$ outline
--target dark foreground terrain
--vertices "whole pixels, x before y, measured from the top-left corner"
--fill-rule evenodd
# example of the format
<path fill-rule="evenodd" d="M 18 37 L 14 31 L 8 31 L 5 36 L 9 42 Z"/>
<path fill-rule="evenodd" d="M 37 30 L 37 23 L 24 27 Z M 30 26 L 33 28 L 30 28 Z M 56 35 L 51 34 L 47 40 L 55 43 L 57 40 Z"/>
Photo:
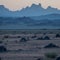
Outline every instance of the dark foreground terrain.
<path fill-rule="evenodd" d="M 45 30 L 0 30 L 0 60 L 57 60 L 60 58 L 58 58 L 60 55 L 60 30 L 49 30 L 43 29 Z"/>

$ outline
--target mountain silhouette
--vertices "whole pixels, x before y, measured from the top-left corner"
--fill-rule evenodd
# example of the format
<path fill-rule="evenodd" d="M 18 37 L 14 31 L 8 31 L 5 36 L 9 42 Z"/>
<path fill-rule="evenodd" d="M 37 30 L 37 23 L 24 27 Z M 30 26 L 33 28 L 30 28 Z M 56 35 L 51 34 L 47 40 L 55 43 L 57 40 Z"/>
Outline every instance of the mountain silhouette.
<path fill-rule="evenodd" d="M 36 20 L 29 17 L 0 17 L 0 29 L 45 29 L 43 28 L 48 29 L 60 29 L 60 19 L 51 19 L 53 20 L 49 19 L 44 19 Z"/>
<path fill-rule="evenodd" d="M 0 5 L 0 17 L 6 17 L 11 16 L 12 13 L 13 15 L 12 11 L 8 10 L 10 9 L 5 8 L 5 6 L 4 5 Z"/>
<path fill-rule="evenodd" d="M 17 11 L 11 11 L 3 5 L 0 5 L 0 29 L 46 29 L 44 28 L 49 29 L 60 29 L 60 10 L 59 10 L 56 8 L 54 8 L 49 6 L 47 7 L 49 8 L 45 9 L 40 5 L 42 4 L 36 5 L 37 4 L 32 4 L 29 8 L 27 5 L 27 7 Z"/>
<path fill-rule="evenodd" d="M 37 4 L 32 4 L 29 8 L 27 5 L 27 7 L 22 9 L 18 11 L 11 11 L 3 6 L 4 5 L 0 5 L 0 17 L 21 17 L 26 16 L 27 17 L 34 16 L 38 16 L 50 14 L 60 14 L 60 10 L 59 10 L 56 8 L 54 8 L 49 6 L 47 7 L 49 8 L 45 9 L 40 5 L 42 4 L 36 5 Z"/>

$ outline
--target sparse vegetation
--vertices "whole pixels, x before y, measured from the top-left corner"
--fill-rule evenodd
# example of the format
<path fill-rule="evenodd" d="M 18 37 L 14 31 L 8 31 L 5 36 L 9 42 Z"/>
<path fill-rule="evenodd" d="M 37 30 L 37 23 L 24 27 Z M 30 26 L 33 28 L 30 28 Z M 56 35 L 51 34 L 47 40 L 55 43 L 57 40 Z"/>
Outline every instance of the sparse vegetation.
<path fill-rule="evenodd" d="M 60 60 L 60 56 L 59 58 L 58 56 L 56 60 Z"/>
<path fill-rule="evenodd" d="M 37 38 L 37 40 L 50 40 L 50 37 L 46 36 L 44 38 L 42 37 Z"/>
<path fill-rule="evenodd" d="M 43 33 L 45 35 L 48 33 L 45 33 L 47 32 Z"/>
<path fill-rule="evenodd" d="M 20 38 L 20 36 L 17 36 L 17 38 Z"/>
<path fill-rule="evenodd" d="M 0 55 L 1 59 L 0 60 L 10 60 L 12 56 L 12 60 L 22 60 L 20 59 L 25 60 L 59 60 L 60 58 L 58 57 L 60 54 L 60 45 L 59 47 L 60 38 L 56 39 L 56 34 L 60 34 L 60 31 L 55 32 L 55 31 L 56 30 L 52 31 L 52 34 L 48 32 L 50 32 L 50 29 L 49 31 L 45 30 L 47 31 L 43 30 L 39 31 L 41 30 L 38 31 L 37 29 L 37 33 L 35 29 L 35 31 L 27 31 L 27 33 L 24 29 L 22 32 L 22 29 L 20 33 L 20 30 L 18 30 L 17 29 L 16 34 L 13 35 L 12 32 L 15 32 L 11 30 L 12 31 L 10 31 L 4 32 L 6 31 L 2 32 L 5 33 L 1 35 L 0 33 L 0 39 L 1 37 L 0 42 Z M 21 33 L 23 32 L 25 31 L 25 33 Z M 58 35 L 57 35 L 58 37 L 60 36 Z M 4 57 L 1 57 L 2 56 Z M 7 59 L 4 59 L 5 58 Z"/>
<path fill-rule="evenodd" d="M 23 51 L 23 49 L 18 49 L 18 51 Z"/>
<path fill-rule="evenodd" d="M 4 46 L 0 46 L 0 52 L 6 52 L 7 50 Z"/>
<path fill-rule="evenodd" d="M 47 35 L 46 37 L 45 35 L 44 40 L 50 40 L 50 39 Z"/>
<path fill-rule="evenodd" d="M 1 58 L 0 56 L 0 60 L 3 60 Z"/>
<path fill-rule="evenodd" d="M 4 38 L 8 38 L 10 36 L 7 35 L 5 36 L 4 37 Z"/>
<path fill-rule="evenodd" d="M 56 34 L 56 37 L 60 37 L 60 34 Z"/>
<path fill-rule="evenodd" d="M 35 35 L 30 38 L 36 38 L 38 36 Z"/>
<path fill-rule="evenodd" d="M 37 40 L 44 40 L 43 37 L 39 37 L 41 38 L 37 38 Z"/>
<path fill-rule="evenodd" d="M 41 60 L 41 58 L 36 59 L 39 60 Z"/>
<path fill-rule="evenodd" d="M 53 58 L 53 59 L 57 57 L 57 54 L 55 53 L 45 53 L 45 56 L 48 58 Z"/>
<path fill-rule="evenodd" d="M 27 39 L 25 38 L 21 38 L 20 42 L 27 42 Z"/>
<path fill-rule="evenodd" d="M 2 41 L 0 41 L 0 44 L 4 42 Z"/>
<path fill-rule="evenodd" d="M 60 47 L 52 43 L 51 43 L 47 45 L 43 48 L 58 48 Z"/>

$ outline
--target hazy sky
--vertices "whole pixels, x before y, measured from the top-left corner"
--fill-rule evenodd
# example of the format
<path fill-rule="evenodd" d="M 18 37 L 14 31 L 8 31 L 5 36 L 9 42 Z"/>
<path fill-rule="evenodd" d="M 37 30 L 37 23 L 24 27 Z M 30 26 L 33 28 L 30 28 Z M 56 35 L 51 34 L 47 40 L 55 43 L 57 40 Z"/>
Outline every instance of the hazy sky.
<path fill-rule="evenodd" d="M 42 7 L 47 8 L 47 6 L 50 6 L 60 9 L 60 0 L 0 0 L 0 5 L 3 5 L 11 10 L 18 10 L 23 8 L 27 6 L 31 6 L 32 3 L 38 4 L 39 3 L 43 4 L 42 5 Z"/>

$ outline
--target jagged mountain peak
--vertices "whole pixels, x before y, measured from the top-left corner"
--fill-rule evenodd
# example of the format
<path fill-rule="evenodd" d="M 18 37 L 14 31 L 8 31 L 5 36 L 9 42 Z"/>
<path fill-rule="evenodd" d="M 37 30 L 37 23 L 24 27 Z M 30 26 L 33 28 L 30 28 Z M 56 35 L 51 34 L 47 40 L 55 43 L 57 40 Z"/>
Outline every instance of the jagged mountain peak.
<path fill-rule="evenodd" d="M 0 14 L 0 17 L 2 15 L 2 16 L 5 16 L 5 13 L 7 17 L 9 15 L 9 16 L 13 16 L 13 17 L 21 17 L 21 16 L 26 16 L 26 17 L 29 17 L 29 16 L 41 16 L 42 15 L 52 14 L 55 13 L 57 14 L 60 13 L 60 10 L 57 9 L 57 8 L 53 8 L 54 7 L 48 6 L 48 8 L 47 9 L 44 9 L 41 5 L 41 4 L 38 4 L 38 5 L 37 4 L 33 4 L 30 7 L 28 6 L 26 8 L 23 8 L 20 10 L 19 11 L 15 11 L 15 12 L 11 11 L 8 8 L 5 8 L 5 6 L 4 5 L 0 5 L 0 12 L 1 14 Z M 9 14 L 7 15 L 7 14 Z M 6 13 L 7 12 L 7 13 Z"/>
<path fill-rule="evenodd" d="M 4 5 L 0 5 L 0 8 L 5 8 L 5 6 Z"/>
<path fill-rule="evenodd" d="M 38 6 L 37 4 L 32 4 L 31 7 L 34 8 L 42 8 L 41 4 L 39 2 Z"/>
<path fill-rule="evenodd" d="M 6 10 L 7 9 L 4 5 L 0 5 L 0 10 Z"/>
<path fill-rule="evenodd" d="M 1 10 L 3 14 L 4 11 L 10 11 L 10 10 L 3 5 L 0 5 L 0 12 Z M 11 11 L 11 12 L 12 12 L 13 11 Z"/>
<path fill-rule="evenodd" d="M 52 10 L 51 9 L 57 10 L 59 9 L 49 6 L 46 8 L 48 9 Z"/>

